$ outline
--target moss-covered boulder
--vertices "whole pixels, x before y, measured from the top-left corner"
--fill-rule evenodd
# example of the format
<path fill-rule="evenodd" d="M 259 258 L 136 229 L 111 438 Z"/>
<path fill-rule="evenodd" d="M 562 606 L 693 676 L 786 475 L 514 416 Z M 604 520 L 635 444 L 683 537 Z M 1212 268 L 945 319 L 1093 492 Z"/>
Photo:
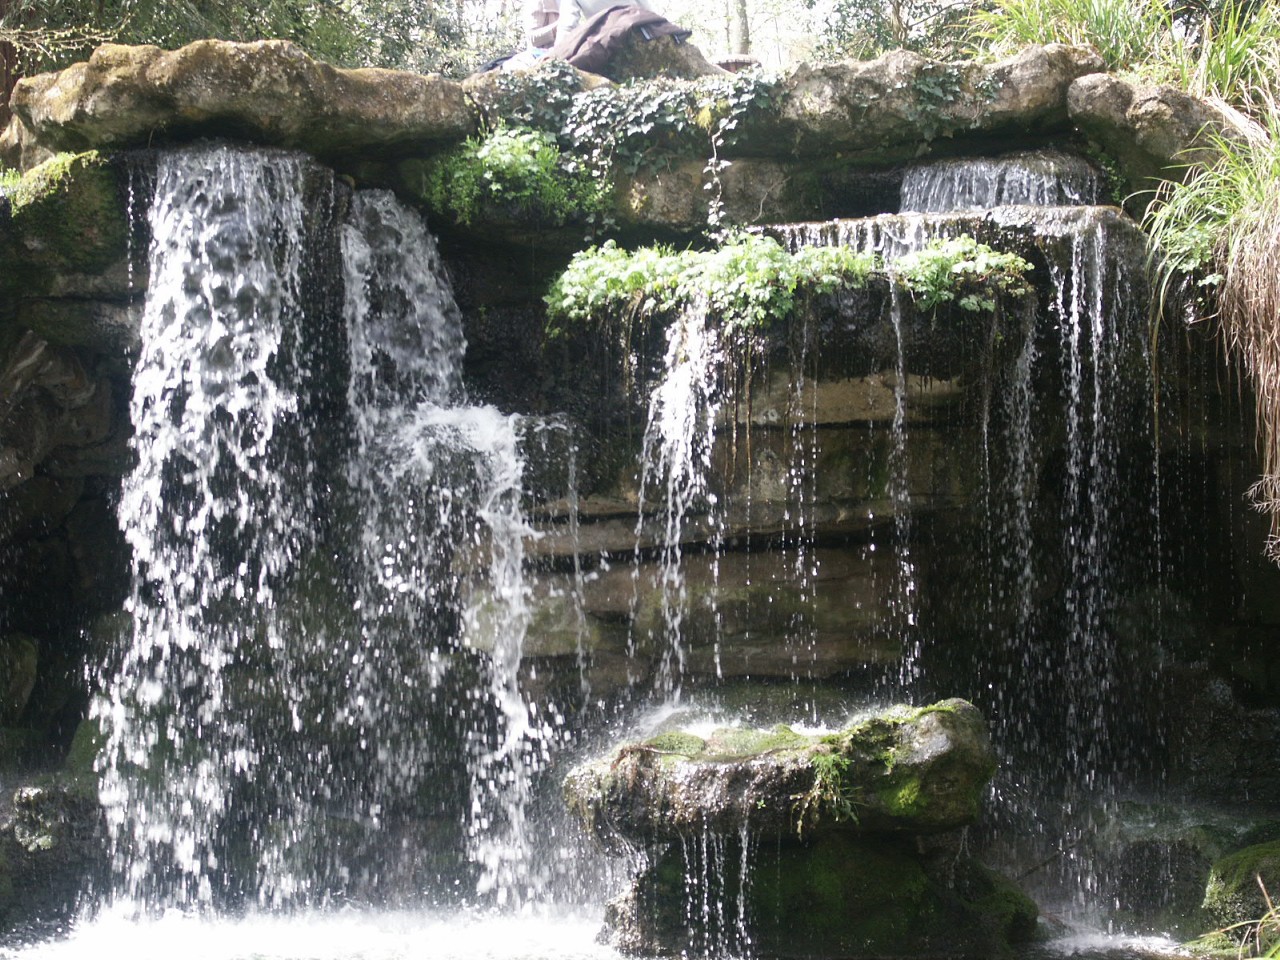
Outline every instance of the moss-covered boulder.
<path fill-rule="evenodd" d="M 101 275 L 117 264 L 124 277 L 129 225 L 116 171 L 100 153 L 93 152 L 60 154 L 32 169 L 6 191 L 5 201 L 0 207 L 0 248 L 6 268 L 0 276 L 0 294 L 11 296 L 83 295 L 89 291 L 75 287 L 72 278 Z M 73 283 L 72 289 L 53 290 L 54 282 Z"/>
<path fill-rule="evenodd" d="M 1235 927 L 1234 933 L 1240 941 L 1252 934 L 1255 928 L 1247 926 L 1263 919 L 1271 909 L 1267 896 L 1274 904 L 1280 891 L 1280 840 L 1249 846 L 1213 863 L 1206 889 L 1203 907 L 1215 924 L 1221 927 Z M 1260 932 L 1266 943 L 1280 943 L 1280 927 L 1273 925 L 1272 929 Z"/>
<path fill-rule="evenodd" d="M 644 742 L 625 744 L 603 758 L 576 768 L 566 779 L 565 790 L 570 807 L 595 836 L 606 843 L 620 840 L 639 846 L 670 842 L 707 830 L 730 835 L 744 829 L 810 836 L 833 832 L 848 833 L 887 832 L 930 834 L 961 827 L 975 820 L 984 788 L 996 766 L 983 719 L 975 707 L 962 700 L 949 700 L 925 708 L 891 708 L 829 735 L 804 735 L 783 727 L 762 731 L 726 727 L 705 737 L 686 732 L 668 732 Z"/>
<path fill-rule="evenodd" d="M 783 726 L 767 730 L 724 728 L 705 735 L 676 729 L 621 748 L 572 772 L 565 782 L 569 805 L 605 846 L 640 848 L 648 862 L 628 891 L 611 903 L 606 917 L 607 939 L 624 952 L 649 955 L 730 954 L 747 950 L 760 957 L 996 957 L 1035 934 L 1037 907 L 1010 882 L 984 868 L 964 852 L 958 829 L 976 819 L 980 797 L 995 765 L 982 716 L 966 701 L 950 700 L 922 708 L 893 707 L 828 735 L 804 735 Z"/>

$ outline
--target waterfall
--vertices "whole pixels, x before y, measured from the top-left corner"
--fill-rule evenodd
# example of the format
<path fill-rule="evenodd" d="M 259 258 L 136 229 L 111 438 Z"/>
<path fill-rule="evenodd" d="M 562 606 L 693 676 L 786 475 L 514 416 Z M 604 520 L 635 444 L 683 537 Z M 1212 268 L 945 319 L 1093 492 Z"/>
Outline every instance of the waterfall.
<path fill-rule="evenodd" d="M 295 155 L 211 147 L 166 154 L 159 159 L 155 201 L 151 208 L 150 287 L 143 318 L 131 409 L 136 465 L 124 482 L 119 517 L 133 555 L 132 587 L 127 608 L 133 620 L 118 660 L 106 674 L 92 712 L 104 729 L 102 788 L 119 895 L 132 902 L 208 902 L 228 878 L 226 831 L 239 790 L 262 772 L 265 748 L 246 706 L 260 694 L 252 671 L 273 669 L 288 645 L 275 612 L 276 590 L 311 546 L 314 497 L 308 439 L 300 421 L 304 315 L 301 253 L 308 244 L 302 186 L 306 162 Z"/>
<path fill-rule="evenodd" d="M 1018 154 L 994 159 L 970 158 L 943 161 L 911 168 L 906 171 L 901 188 L 901 211 L 931 213 L 1022 204 L 1040 206 L 1091 205 L 1100 202 L 1100 178 L 1092 166 L 1081 159 L 1052 151 Z"/>
<path fill-rule="evenodd" d="M 385 193 L 356 193 L 340 225 L 332 175 L 294 154 L 215 147 L 161 154 L 151 214 L 150 277 L 132 407 L 137 465 L 126 483 L 119 514 L 134 555 L 130 636 L 106 671 L 94 712 L 106 731 L 102 794 L 112 837 L 118 898 L 145 908 L 254 899 L 264 905 L 316 902 L 348 893 L 383 899 L 445 877 L 455 868 L 417 861 L 406 850 L 435 847 L 438 861 L 452 848 L 477 865 L 477 891 L 499 903 L 525 902 L 531 895 L 530 837 L 525 817 L 531 782 L 560 718 L 525 701 L 517 684 L 528 611 L 520 418 L 467 402 L 461 386 L 462 324 L 432 238 L 421 219 Z M 316 296 L 305 290 L 341 248 L 343 298 Z M 339 373 L 310 362 L 319 341 L 346 339 L 349 350 Z M 334 404 L 330 383 L 346 374 L 346 402 Z M 313 432 L 308 419 L 327 404 L 328 426 Z M 421 836 L 422 823 L 441 823 L 433 840 Z"/>

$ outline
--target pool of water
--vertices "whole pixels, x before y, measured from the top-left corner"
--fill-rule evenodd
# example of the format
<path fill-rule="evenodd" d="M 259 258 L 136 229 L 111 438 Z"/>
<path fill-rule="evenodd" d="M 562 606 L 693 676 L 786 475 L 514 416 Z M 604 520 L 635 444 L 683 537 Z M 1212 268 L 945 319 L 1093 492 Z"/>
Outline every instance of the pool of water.
<path fill-rule="evenodd" d="M 518 915 L 506 914 L 370 910 L 353 908 L 323 912 L 248 916 L 236 919 L 171 913 L 145 922 L 122 916 L 100 916 L 77 924 L 60 935 L 28 945 L 0 947 L 2 960 L 83 960 L 87 957 L 126 957 L 130 960 L 622 960 L 622 955 L 595 941 L 600 928 L 600 912 L 541 912 Z M 1083 960 L 1154 960 L 1191 956 L 1167 938 L 1114 936 L 1093 932 L 1075 932 L 1037 946 L 1014 960 L 1056 960 L 1067 957 Z"/>

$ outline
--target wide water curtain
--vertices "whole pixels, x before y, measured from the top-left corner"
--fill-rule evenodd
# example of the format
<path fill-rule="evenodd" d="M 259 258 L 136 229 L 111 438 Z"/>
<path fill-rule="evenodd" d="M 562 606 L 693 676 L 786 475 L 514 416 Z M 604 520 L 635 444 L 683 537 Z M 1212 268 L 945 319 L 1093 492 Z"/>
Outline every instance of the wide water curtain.
<path fill-rule="evenodd" d="M 120 516 L 134 559 L 128 636 L 95 710 L 107 733 L 103 787 L 120 892 L 137 901 L 207 902 L 228 880 L 228 832 L 239 793 L 262 774 L 263 747 L 248 704 L 254 696 L 252 672 L 271 669 L 285 645 L 274 615 L 274 593 L 310 544 L 312 493 L 308 439 L 298 423 L 302 311 L 300 256 L 306 245 L 301 189 L 303 162 L 295 156 L 207 148 L 160 156 L 151 214 L 150 279 L 131 409 L 137 465 L 124 484 Z"/>
<path fill-rule="evenodd" d="M 244 902 L 273 906 L 324 901 L 336 895 L 381 899 L 461 886 L 463 876 L 477 876 L 481 892 L 507 902 L 529 897 L 526 806 L 546 727 L 535 723 L 516 683 L 527 616 L 519 420 L 464 400 L 460 371 L 465 344 L 458 310 L 427 226 L 386 192 L 338 196 L 332 173 L 296 154 L 209 147 L 160 155 L 151 214 L 150 278 L 132 408 L 137 466 L 126 482 L 120 517 L 135 557 L 128 636 L 105 672 L 96 712 L 109 738 L 102 771 L 119 899 L 139 907 Z"/>

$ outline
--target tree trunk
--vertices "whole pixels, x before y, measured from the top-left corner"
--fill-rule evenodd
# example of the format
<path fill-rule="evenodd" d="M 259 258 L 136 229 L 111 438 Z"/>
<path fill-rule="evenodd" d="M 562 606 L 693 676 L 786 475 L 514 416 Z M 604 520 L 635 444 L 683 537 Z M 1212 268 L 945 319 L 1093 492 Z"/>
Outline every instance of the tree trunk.
<path fill-rule="evenodd" d="M 11 116 L 9 105 L 9 98 L 14 86 L 19 78 L 16 49 L 10 42 L 0 41 L 0 129 L 7 125 Z M 10 0 L 0 0 L 0 23 L 9 14 Z"/>
<path fill-rule="evenodd" d="M 751 42 L 749 18 L 748 0 L 731 0 L 730 11 L 730 52 L 739 55 L 746 55 L 750 53 Z"/>

